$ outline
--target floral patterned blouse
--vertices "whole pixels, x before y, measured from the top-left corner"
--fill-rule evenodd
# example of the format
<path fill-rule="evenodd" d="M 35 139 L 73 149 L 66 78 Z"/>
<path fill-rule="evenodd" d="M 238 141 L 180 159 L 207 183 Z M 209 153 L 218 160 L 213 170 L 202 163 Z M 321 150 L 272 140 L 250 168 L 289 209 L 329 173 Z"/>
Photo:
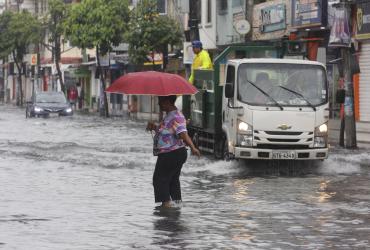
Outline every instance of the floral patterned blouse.
<path fill-rule="evenodd" d="M 182 147 L 185 147 L 185 143 L 183 141 L 178 135 L 183 132 L 187 132 L 186 126 L 186 122 L 185 118 L 181 112 L 177 110 L 172 111 L 167 113 L 167 114 L 157 128 L 156 133 L 154 139 L 154 146 L 153 151 L 154 155 L 156 155 L 173 151 Z"/>

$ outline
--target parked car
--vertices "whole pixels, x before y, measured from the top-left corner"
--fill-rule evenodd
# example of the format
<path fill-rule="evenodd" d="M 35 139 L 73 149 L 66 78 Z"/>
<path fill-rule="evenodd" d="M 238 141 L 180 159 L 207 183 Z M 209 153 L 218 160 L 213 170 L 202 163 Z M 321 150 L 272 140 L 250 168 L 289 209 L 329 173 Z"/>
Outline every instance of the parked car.
<path fill-rule="evenodd" d="M 26 118 L 31 117 L 48 117 L 53 114 L 60 116 L 68 116 L 73 115 L 73 110 L 70 103 L 67 101 L 65 96 L 63 92 L 40 92 L 33 95 L 33 96 L 30 102 L 27 102 L 26 113 Z"/>

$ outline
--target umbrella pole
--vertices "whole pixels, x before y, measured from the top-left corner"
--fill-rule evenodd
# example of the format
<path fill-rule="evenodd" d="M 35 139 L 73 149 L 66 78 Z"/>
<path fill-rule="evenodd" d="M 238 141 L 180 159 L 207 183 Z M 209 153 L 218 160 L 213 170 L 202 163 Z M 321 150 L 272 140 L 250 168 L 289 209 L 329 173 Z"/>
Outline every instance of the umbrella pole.
<path fill-rule="evenodd" d="M 152 117 L 153 109 L 153 97 L 151 94 L 151 101 L 150 99 L 151 103 L 150 114 L 150 121 L 153 121 Z"/>

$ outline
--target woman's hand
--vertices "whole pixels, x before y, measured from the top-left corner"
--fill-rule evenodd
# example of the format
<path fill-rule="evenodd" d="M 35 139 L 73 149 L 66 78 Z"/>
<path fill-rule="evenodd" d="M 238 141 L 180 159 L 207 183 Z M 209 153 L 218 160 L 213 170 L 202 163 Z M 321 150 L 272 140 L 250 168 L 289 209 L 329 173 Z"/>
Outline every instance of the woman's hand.
<path fill-rule="evenodd" d="M 192 154 L 197 156 L 200 157 L 200 152 L 194 145 L 192 141 L 187 132 L 183 132 L 179 134 L 180 138 L 185 142 L 185 144 L 189 146 L 191 150 Z"/>
<path fill-rule="evenodd" d="M 157 125 L 153 122 L 151 121 L 150 120 L 147 124 L 146 130 L 149 131 L 156 130 L 157 129 Z"/>
<path fill-rule="evenodd" d="M 200 157 L 200 155 L 201 155 L 199 150 L 197 148 L 193 147 L 191 149 L 192 154 L 197 156 Z"/>

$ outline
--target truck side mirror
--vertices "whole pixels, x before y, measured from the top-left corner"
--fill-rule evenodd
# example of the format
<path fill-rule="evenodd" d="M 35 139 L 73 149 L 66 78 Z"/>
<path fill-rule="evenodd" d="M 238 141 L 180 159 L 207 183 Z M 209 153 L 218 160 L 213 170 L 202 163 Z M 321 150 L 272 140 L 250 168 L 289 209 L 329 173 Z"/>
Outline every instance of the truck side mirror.
<path fill-rule="evenodd" d="M 226 83 L 225 86 L 225 97 L 228 98 L 233 98 L 234 94 L 234 90 L 233 85 L 232 83 Z"/>
<path fill-rule="evenodd" d="M 340 104 L 343 104 L 345 100 L 345 89 L 338 89 L 336 93 L 336 102 Z"/>

